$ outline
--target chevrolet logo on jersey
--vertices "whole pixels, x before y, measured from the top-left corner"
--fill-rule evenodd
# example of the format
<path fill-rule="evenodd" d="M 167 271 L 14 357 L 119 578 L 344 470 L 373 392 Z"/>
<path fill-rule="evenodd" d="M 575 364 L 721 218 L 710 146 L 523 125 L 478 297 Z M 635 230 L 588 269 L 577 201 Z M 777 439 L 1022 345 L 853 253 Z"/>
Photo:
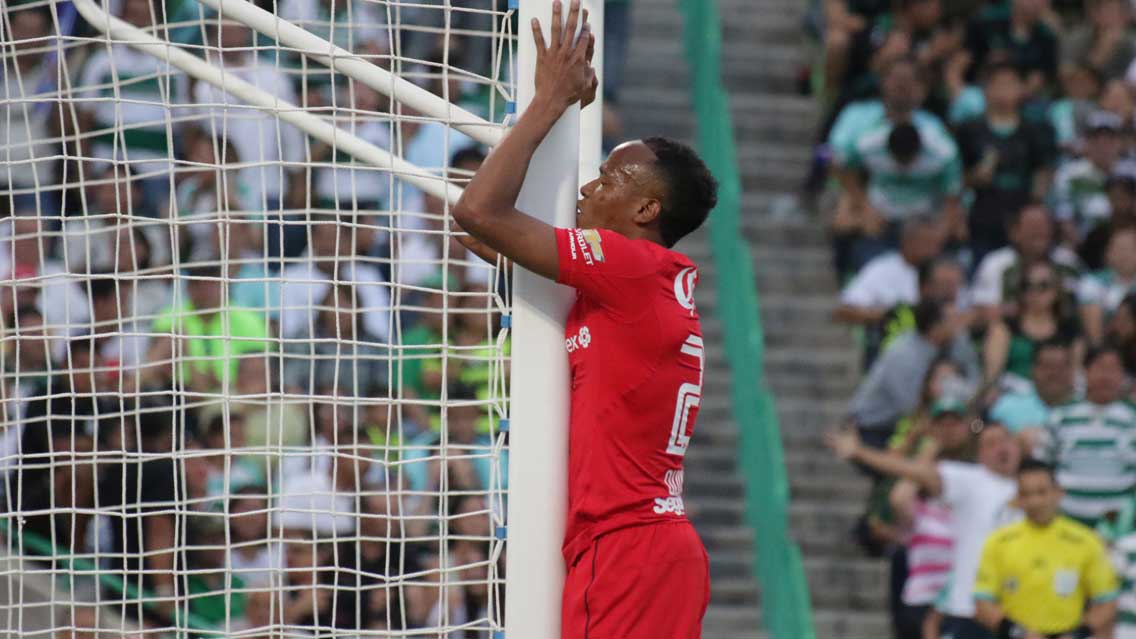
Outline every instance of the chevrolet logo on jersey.
<path fill-rule="evenodd" d="M 602 238 L 598 231 L 591 229 L 586 229 L 581 232 L 581 237 L 587 245 L 596 262 L 604 262 L 604 254 L 602 244 Z"/>

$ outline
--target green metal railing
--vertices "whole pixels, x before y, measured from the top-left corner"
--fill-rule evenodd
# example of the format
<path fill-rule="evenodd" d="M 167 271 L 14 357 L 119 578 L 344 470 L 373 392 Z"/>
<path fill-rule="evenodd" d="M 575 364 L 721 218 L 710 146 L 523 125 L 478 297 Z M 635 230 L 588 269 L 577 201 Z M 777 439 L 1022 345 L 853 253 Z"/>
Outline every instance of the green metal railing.
<path fill-rule="evenodd" d="M 693 102 L 697 120 L 698 147 L 720 184 L 718 206 L 709 218 L 710 238 L 717 276 L 718 314 L 724 328 L 725 350 L 732 375 L 731 395 L 734 416 L 739 428 L 739 462 L 746 484 L 746 521 L 755 531 L 756 552 L 754 569 L 761 587 L 763 623 L 775 639 L 815 639 L 808 591 L 799 550 L 787 532 L 789 494 L 780 433 L 774 401 L 766 385 L 763 372 L 764 340 L 751 256 L 739 229 L 741 190 L 728 97 L 720 81 L 721 32 L 716 0 L 679 0 L 684 16 L 684 39 L 687 58 L 691 68 Z"/>

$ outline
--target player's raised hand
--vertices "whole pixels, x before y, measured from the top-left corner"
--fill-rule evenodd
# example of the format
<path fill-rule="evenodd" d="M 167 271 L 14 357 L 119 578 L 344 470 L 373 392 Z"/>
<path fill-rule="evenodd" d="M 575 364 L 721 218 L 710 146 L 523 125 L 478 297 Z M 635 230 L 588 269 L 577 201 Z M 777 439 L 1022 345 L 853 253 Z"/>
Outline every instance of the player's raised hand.
<path fill-rule="evenodd" d="M 587 22 L 588 12 L 581 9 L 579 0 L 571 0 L 567 20 L 562 20 L 562 3 L 558 0 L 553 5 L 550 29 L 550 42 L 546 44 L 539 20 L 534 19 L 531 24 L 537 53 L 535 80 L 536 96 L 550 99 L 555 106 L 565 108 L 578 101 L 585 105 L 594 99 L 597 81 L 594 70 L 591 66 L 591 56 L 594 51 L 594 37 Z M 576 38 L 576 30 L 583 24 L 580 34 Z"/>

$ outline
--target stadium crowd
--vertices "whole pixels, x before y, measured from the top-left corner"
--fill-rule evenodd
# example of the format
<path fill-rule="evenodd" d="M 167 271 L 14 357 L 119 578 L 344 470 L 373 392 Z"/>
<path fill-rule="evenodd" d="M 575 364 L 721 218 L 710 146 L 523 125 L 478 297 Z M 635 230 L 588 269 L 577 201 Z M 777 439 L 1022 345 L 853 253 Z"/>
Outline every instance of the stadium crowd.
<path fill-rule="evenodd" d="M 844 283 L 836 316 L 863 336 L 865 373 L 848 409 L 848 423 L 827 435 L 832 450 L 874 477 L 874 488 L 855 536 L 869 553 L 891 559 L 891 603 L 897 639 L 1136 637 L 1136 397 L 1131 381 L 1136 374 L 1136 34 L 1130 0 L 826 0 L 824 87 L 832 109 L 822 127 L 809 189 L 823 185 L 828 174 L 838 186 L 833 219 L 835 266 Z"/>
<path fill-rule="evenodd" d="M 449 626 L 448 638 L 487 637 L 484 619 L 500 617 L 503 558 L 494 554 L 494 523 L 502 512 L 507 459 L 499 419 L 508 365 L 498 298 L 508 293 L 493 266 L 480 263 L 448 233 L 445 203 L 385 173 L 363 165 L 205 82 L 196 82 L 123 43 L 110 44 L 66 3 L 15 2 L 0 6 L 3 52 L 0 62 L 0 205 L 4 225 L 0 247 L 0 406 L 0 533 L 9 552 L 40 555 L 40 568 L 99 570 L 94 586 L 77 577 L 61 587 L 77 598 L 59 636 L 94 636 L 94 628 L 125 627 L 139 632 L 187 626 L 206 636 L 297 636 Z M 385 96 L 281 50 L 236 22 L 222 22 L 193 0 L 121 0 L 107 4 L 126 22 L 161 33 L 283 101 L 319 110 L 356 136 L 460 182 L 478 168 L 486 151 L 467 137 L 403 108 L 399 118 Z M 409 3 L 392 29 L 375 4 L 349 0 L 283 0 L 264 4 L 288 19 L 387 66 L 396 40 L 409 79 L 488 118 L 491 89 L 468 78 L 491 75 L 491 39 L 493 14 Z M 608 2 L 608 99 L 614 103 L 627 32 L 629 1 Z M 442 23 L 463 36 L 444 41 L 438 34 Z M 606 132 L 619 134 L 614 108 Z M 443 63 L 465 73 L 440 74 Z"/>

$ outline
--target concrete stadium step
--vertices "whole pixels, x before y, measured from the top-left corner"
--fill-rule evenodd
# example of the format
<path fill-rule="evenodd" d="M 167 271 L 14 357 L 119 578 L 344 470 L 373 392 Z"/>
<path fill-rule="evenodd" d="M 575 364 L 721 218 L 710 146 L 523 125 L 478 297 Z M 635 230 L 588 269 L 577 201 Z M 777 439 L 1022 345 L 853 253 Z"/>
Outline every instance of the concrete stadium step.
<path fill-rule="evenodd" d="M 715 526 L 695 520 L 694 524 L 708 550 L 712 548 L 726 556 L 732 556 L 736 553 L 753 552 L 754 531 L 747 526 L 742 525 L 730 526 Z M 713 562 L 713 552 L 711 558 Z"/>
<path fill-rule="evenodd" d="M 815 446 L 819 446 L 824 432 L 840 423 L 847 414 L 847 401 L 823 400 L 819 406 L 810 406 L 818 402 L 805 398 L 785 398 L 777 399 L 777 409 L 783 438 L 795 448 Z"/>
<path fill-rule="evenodd" d="M 756 264 L 771 270 L 778 266 L 784 266 L 798 268 L 802 266 L 814 266 L 820 264 L 824 264 L 831 251 L 827 243 L 808 246 L 794 245 L 768 246 L 753 255 Z"/>
<path fill-rule="evenodd" d="M 718 0 L 723 26 L 722 80 L 728 92 L 743 183 L 741 233 L 750 244 L 759 291 L 766 346 L 765 377 L 775 395 L 791 490 L 791 530 L 805 552 L 818 639 L 877 639 L 889 635 L 883 608 L 882 563 L 862 558 L 847 536 L 868 490 L 868 482 L 849 466 L 833 458 L 820 442 L 825 429 L 840 419 L 858 378 L 858 356 L 849 330 L 830 321 L 838 289 L 831 270 L 830 237 L 822 218 L 792 217 L 787 194 L 796 191 L 811 160 L 811 140 L 820 109 L 813 100 L 795 94 L 798 72 L 813 53 L 802 44 L 801 20 L 807 5 L 799 0 Z M 703 231 L 678 247 L 699 264 L 702 281 L 696 295 L 707 345 L 707 374 L 697 434 L 687 459 L 687 508 L 709 551 L 715 584 L 703 634 L 712 639 L 767 639 L 760 625 L 759 591 L 752 574 L 754 531 L 745 525 L 744 486 L 737 457 L 738 435 L 730 401 L 730 376 L 721 326 L 714 320 L 719 307 L 711 248 Z M 633 33 L 621 106 L 629 137 L 663 133 L 690 140 L 696 131 L 689 91 L 690 72 L 679 44 L 682 21 L 674 0 L 636 0 L 633 7 Z"/>
<path fill-rule="evenodd" d="M 805 570 L 810 583 L 814 604 L 827 608 L 861 609 L 886 596 L 888 588 L 887 567 L 883 562 L 873 559 L 859 559 L 850 561 L 847 557 L 836 560 L 825 558 L 809 558 L 805 560 Z"/>
<path fill-rule="evenodd" d="M 731 39 L 744 36 L 760 36 L 763 42 L 793 43 L 800 37 L 801 17 L 796 11 L 761 11 L 756 8 L 767 3 L 758 2 L 733 4 L 722 3 L 718 6 L 723 19 L 723 25 L 724 39 Z M 672 37 L 681 37 L 682 22 L 669 13 L 651 10 L 653 2 L 638 2 L 632 5 L 632 21 L 636 29 L 650 30 L 652 36 L 657 38 Z M 773 4 L 768 6 L 785 6 Z"/>
<path fill-rule="evenodd" d="M 797 149 L 795 153 L 789 153 L 785 147 L 762 148 L 758 149 L 743 146 L 738 150 L 737 157 L 743 190 L 770 190 L 791 192 L 801 184 L 803 175 L 808 171 L 811 156 L 809 152 Z M 791 133 L 787 137 L 799 137 L 799 134 Z"/>
<path fill-rule="evenodd" d="M 768 635 L 761 631 L 760 613 L 758 607 L 754 606 L 719 607 L 711 606 L 704 620 L 704 636 L 708 639 L 768 639 Z"/>
<path fill-rule="evenodd" d="M 728 587 L 740 589 L 744 581 L 752 591 L 756 591 L 758 585 L 750 573 L 750 569 L 753 563 L 754 555 L 749 549 L 732 552 L 722 552 L 718 556 L 710 558 L 710 571 L 712 579 L 732 579 L 737 581 Z"/>
<path fill-rule="evenodd" d="M 749 575 L 741 577 L 731 576 L 714 576 L 712 565 L 711 592 L 712 598 L 723 604 L 755 607 L 759 606 L 757 582 Z M 748 567 L 745 572 L 749 572 Z"/>
<path fill-rule="evenodd" d="M 785 93 L 795 91 L 799 71 L 807 61 L 803 52 L 793 45 L 762 43 L 762 47 L 723 47 L 721 66 L 722 81 L 728 90 L 751 91 L 758 88 Z M 657 68 L 661 62 L 673 58 L 674 48 L 671 42 L 646 43 L 641 47 L 633 47 L 628 56 L 628 68 L 648 68 L 653 65 Z M 689 72 L 683 64 L 668 66 L 667 73 L 671 80 L 677 83 L 686 81 Z"/>
<path fill-rule="evenodd" d="M 846 557 L 853 542 L 851 533 L 857 521 L 863 512 L 864 502 L 847 499 L 838 499 L 828 496 L 832 503 L 822 504 L 818 502 L 801 500 L 793 503 L 790 509 L 790 524 L 794 537 L 800 544 L 807 559 L 818 559 L 824 557 Z M 850 551 L 855 556 L 861 554 L 858 548 Z M 859 484 L 860 478 L 849 480 Z"/>
<path fill-rule="evenodd" d="M 830 322 L 833 313 L 838 305 L 838 300 L 831 294 L 824 291 L 802 291 L 800 295 L 793 298 L 780 296 L 762 301 L 761 307 L 764 321 L 767 325 L 776 325 L 782 327 L 794 324 L 826 324 Z"/>
<path fill-rule="evenodd" d="M 821 607 L 814 606 L 814 625 L 817 639 L 882 639 L 891 636 L 891 629 L 885 614 L 878 610 L 873 610 L 874 606 L 865 608 L 845 609 Z"/>
<path fill-rule="evenodd" d="M 866 503 L 870 490 L 871 484 L 867 479 L 856 477 L 850 477 L 845 480 L 840 478 L 826 475 L 795 475 L 790 478 L 790 493 L 793 500 L 802 503 L 814 503 L 818 501 L 835 501 L 861 504 Z M 841 539 L 842 547 L 847 539 Z"/>
<path fill-rule="evenodd" d="M 743 230 L 753 246 L 752 252 L 756 254 L 781 246 L 810 247 L 820 246 L 830 248 L 830 234 L 826 226 L 811 219 L 800 219 L 778 220 L 763 216 L 753 216 L 743 219 Z"/>

